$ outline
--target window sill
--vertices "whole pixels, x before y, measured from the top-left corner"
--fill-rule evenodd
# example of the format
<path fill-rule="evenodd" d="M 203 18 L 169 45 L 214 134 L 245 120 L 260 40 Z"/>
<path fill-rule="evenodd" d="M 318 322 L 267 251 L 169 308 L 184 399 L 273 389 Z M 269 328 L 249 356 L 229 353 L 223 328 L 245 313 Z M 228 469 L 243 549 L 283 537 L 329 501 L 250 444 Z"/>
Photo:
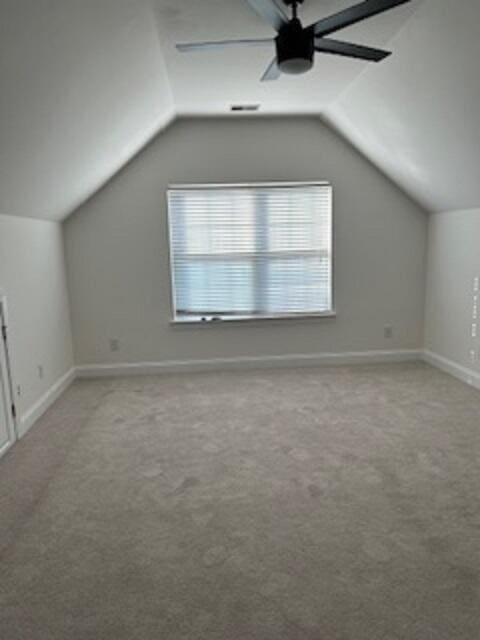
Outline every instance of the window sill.
<path fill-rule="evenodd" d="M 224 325 L 276 323 L 292 322 L 313 321 L 325 319 L 331 319 L 336 317 L 337 313 L 334 310 L 323 313 L 313 314 L 293 314 L 262 316 L 254 317 L 250 316 L 240 317 L 242 316 L 218 318 L 203 320 L 199 317 L 194 317 L 182 319 L 179 318 L 170 320 L 170 325 L 177 327 L 184 326 L 203 326 L 208 327 Z"/>

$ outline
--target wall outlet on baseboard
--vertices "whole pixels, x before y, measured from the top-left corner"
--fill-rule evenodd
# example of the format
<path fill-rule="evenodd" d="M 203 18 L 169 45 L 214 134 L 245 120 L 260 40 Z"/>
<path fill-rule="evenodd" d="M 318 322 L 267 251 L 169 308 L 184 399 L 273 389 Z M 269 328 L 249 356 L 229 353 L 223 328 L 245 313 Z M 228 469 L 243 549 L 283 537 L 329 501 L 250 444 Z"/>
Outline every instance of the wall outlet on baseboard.
<path fill-rule="evenodd" d="M 388 324 L 384 326 L 384 336 L 386 339 L 390 339 L 393 338 L 394 333 L 393 326 L 389 324 Z"/>
<path fill-rule="evenodd" d="M 115 338 L 110 338 L 109 341 L 110 351 L 113 352 L 118 352 L 120 349 L 120 343 L 119 339 Z"/>

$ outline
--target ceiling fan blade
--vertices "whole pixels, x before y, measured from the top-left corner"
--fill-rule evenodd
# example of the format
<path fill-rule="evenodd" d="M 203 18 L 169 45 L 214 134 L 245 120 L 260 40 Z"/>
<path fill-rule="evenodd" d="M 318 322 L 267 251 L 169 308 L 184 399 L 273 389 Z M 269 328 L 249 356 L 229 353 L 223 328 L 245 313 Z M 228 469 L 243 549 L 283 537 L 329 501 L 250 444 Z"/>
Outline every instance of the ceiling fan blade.
<path fill-rule="evenodd" d="M 383 50 L 350 43 L 326 38 L 315 38 L 315 50 L 324 53 L 328 53 L 375 62 L 379 62 L 389 56 L 391 52 Z"/>
<path fill-rule="evenodd" d="M 386 11 L 412 0 L 365 0 L 360 3 L 319 21 L 308 28 L 313 30 L 315 35 L 321 37 L 329 34 Z"/>
<path fill-rule="evenodd" d="M 251 7 L 265 20 L 270 23 L 277 32 L 280 31 L 281 27 L 288 23 L 289 19 L 285 12 L 278 5 L 274 0 L 246 0 Z"/>
<path fill-rule="evenodd" d="M 262 82 L 266 81 L 270 81 L 277 80 L 281 76 L 281 72 L 277 64 L 277 60 L 278 59 L 274 58 L 263 75 L 261 79 Z"/>
<path fill-rule="evenodd" d="M 209 51 L 214 50 L 220 50 L 231 47 L 240 46 L 248 47 L 263 46 L 273 44 L 273 38 L 268 38 L 266 39 L 251 39 L 233 40 L 209 42 L 188 43 L 178 44 L 176 46 L 177 50 L 181 52 Z"/>

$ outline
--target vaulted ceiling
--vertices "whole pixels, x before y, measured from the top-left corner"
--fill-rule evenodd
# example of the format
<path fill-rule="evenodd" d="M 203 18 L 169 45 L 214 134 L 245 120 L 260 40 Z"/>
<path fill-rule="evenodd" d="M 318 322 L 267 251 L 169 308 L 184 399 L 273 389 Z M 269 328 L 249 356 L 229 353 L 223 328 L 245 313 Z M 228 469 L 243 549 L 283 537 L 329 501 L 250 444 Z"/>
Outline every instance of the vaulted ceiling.
<path fill-rule="evenodd" d="M 476 208 L 480 205 L 480 2 L 476 0 L 426 0 L 388 45 L 396 52 L 386 63 L 367 70 L 325 112 L 331 123 L 397 183 L 430 211 L 439 211 Z"/>
<path fill-rule="evenodd" d="M 273 56 L 273 48 L 233 49 L 229 52 L 180 54 L 175 50 L 175 42 L 274 36 L 273 32 L 243 0 L 0 0 L 0 213 L 61 220 L 98 189 L 176 116 L 225 115 L 235 103 L 260 103 L 260 114 L 308 114 L 321 116 L 421 204 L 431 211 L 479 206 L 480 202 L 480 132 L 478 110 L 480 83 L 477 61 L 480 57 L 480 3 L 476 0 L 416 0 L 338 33 L 339 37 L 363 44 L 391 47 L 395 54 L 378 65 L 329 56 L 317 56 L 314 70 L 303 77 L 283 77 L 274 83 L 259 83 L 260 77 Z M 353 4 L 356 0 L 305 0 L 301 17 L 308 23 Z"/>

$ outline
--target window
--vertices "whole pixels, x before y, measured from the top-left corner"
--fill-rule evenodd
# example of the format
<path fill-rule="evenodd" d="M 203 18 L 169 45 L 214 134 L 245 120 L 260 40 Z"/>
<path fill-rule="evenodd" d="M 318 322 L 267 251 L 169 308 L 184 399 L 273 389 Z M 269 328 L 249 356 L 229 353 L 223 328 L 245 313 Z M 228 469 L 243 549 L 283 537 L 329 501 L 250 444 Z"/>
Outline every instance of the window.
<path fill-rule="evenodd" d="M 308 315 L 331 315 L 333 311 L 332 290 L 332 187 L 324 184 L 227 185 L 183 186 L 170 188 L 168 192 L 170 244 L 174 322 L 286 317 Z"/>

